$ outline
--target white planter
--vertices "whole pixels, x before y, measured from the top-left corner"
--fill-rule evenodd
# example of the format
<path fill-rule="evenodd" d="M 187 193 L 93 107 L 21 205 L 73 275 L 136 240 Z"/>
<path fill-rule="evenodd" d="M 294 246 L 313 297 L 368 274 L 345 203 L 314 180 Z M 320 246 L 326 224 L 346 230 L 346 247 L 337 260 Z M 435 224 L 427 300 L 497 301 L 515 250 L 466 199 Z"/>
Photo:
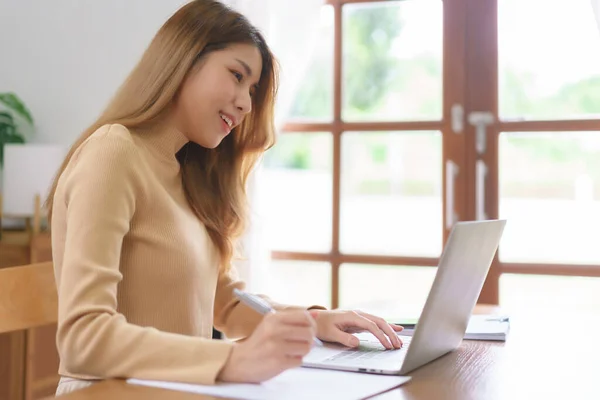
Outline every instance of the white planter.
<path fill-rule="evenodd" d="M 52 181 L 66 154 L 65 146 L 45 144 L 6 144 L 4 150 L 4 170 L 2 176 L 3 214 L 9 216 L 32 216 L 34 212 L 35 195 L 39 194 L 44 199 L 49 191 Z"/>

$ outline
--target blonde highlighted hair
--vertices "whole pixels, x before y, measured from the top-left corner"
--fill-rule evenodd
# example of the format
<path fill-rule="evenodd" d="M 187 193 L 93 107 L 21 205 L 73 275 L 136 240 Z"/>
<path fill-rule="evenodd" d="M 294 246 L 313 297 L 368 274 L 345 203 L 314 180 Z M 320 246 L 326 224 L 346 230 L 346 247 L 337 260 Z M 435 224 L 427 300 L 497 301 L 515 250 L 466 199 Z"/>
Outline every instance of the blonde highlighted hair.
<path fill-rule="evenodd" d="M 252 112 L 245 117 L 243 122 L 214 149 L 206 149 L 192 142 L 187 143 L 177 155 L 181 165 L 183 186 L 188 200 L 197 216 L 204 224 L 221 257 L 220 267 L 227 270 L 234 255 L 235 240 L 244 232 L 247 219 L 247 198 L 245 188 L 250 173 L 261 154 L 273 145 L 275 140 L 273 120 L 274 106 L 277 89 L 277 69 L 275 60 L 260 32 L 243 16 L 218 1 L 212 0 L 194 0 L 184 6 L 169 18 L 156 34 L 137 65 L 130 74 L 100 117 L 73 144 L 57 174 L 46 202 L 49 218 L 52 214 L 53 200 L 59 178 L 75 151 L 92 133 L 105 124 L 117 123 L 131 129 L 150 127 L 162 119 L 170 110 L 186 77 L 196 69 L 207 54 L 224 49 L 230 45 L 239 43 L 255 45 L 260 52 L 262 60 L 262 69 L 258 87 L 252 98 Z"/>

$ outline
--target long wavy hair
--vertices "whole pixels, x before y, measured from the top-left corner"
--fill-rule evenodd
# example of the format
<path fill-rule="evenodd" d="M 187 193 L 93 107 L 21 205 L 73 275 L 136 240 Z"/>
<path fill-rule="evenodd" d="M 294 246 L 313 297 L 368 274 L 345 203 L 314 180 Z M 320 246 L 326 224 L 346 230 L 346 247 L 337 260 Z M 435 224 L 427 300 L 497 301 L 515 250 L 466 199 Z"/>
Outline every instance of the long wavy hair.
<path fill-rule="evenodd" d="M 182 7 L 164 23 L 151 42 L 137 65 L 124 82 L 99 118 L 83 132 L 70 149 L 55 178 L 45 205 L 50 219 L 52 214 L 53 200 L 59 179 L 75 151 L 92 133 L 105 124 L 116 123 L 132 129 L 152 126 L 168 113 L 186 77 L 195 70 L 209 53 L 224 49 L 233 44 L 252 44 L 259 50 L 262 60 L 262 69 L 258 87 L 252 98 L 252 110 L 236 128 L 214 149 L 206 149 L 192 142 L 187 143 L 177 155 L 182 169 L 182 181 L 187 199 L 197 216 L 205 226 L 220 255 L 220 268 L 228 270 L 235 253 L 236 241 L 245 229 L 248 217 L 246 187 L 247 180 L 252 169 L 263 152 L 275 143 L 274 122 L 274 105 L 278 83 L 277 63 L 263 36 L 244 16 L 216 0 L 194 0 Z"/>

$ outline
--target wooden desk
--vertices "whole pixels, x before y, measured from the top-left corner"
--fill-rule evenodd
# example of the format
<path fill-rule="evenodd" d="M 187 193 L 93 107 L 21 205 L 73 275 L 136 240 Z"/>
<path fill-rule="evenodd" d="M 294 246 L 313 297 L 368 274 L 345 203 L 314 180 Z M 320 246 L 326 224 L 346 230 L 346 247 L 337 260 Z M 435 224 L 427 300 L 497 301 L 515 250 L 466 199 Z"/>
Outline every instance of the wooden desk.
<path fill-rule="evenodd" d="M 598 341 L 600 334 L 600 316 L 583 316 L 572 321 L 569 333 L 543 314 L 525 314 L 511 317 L 511 332 L 506 343 L 465 341 L 458 350 L 414 371 L 411 375 L 413 379 L 402 387 L 376 397 L 377 400 L 430 400 L 445 399 L 458 400 L 481 399 L 488 400 L 503 399 L 545 399 L 600 399 L 600 345 Z M 210 397 L 128 385 L 121 381 L 107 381 L 60 398 L 66 400 L 125 399 L 164 400 L 198 400 L 215 399 Z"/>

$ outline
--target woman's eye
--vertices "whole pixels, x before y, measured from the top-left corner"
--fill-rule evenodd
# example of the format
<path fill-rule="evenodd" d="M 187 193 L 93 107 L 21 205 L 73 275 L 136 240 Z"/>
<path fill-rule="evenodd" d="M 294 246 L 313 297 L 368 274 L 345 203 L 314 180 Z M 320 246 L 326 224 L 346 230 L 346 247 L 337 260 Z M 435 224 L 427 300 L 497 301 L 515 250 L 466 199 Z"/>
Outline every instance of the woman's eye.
<path fill-rule="evenodd" d="M 243 78 L 243 75 L 242 74 L 235 71 L 232 71 L 232 73 L 238 81 L 239 82 L 241 82 Z"/>

